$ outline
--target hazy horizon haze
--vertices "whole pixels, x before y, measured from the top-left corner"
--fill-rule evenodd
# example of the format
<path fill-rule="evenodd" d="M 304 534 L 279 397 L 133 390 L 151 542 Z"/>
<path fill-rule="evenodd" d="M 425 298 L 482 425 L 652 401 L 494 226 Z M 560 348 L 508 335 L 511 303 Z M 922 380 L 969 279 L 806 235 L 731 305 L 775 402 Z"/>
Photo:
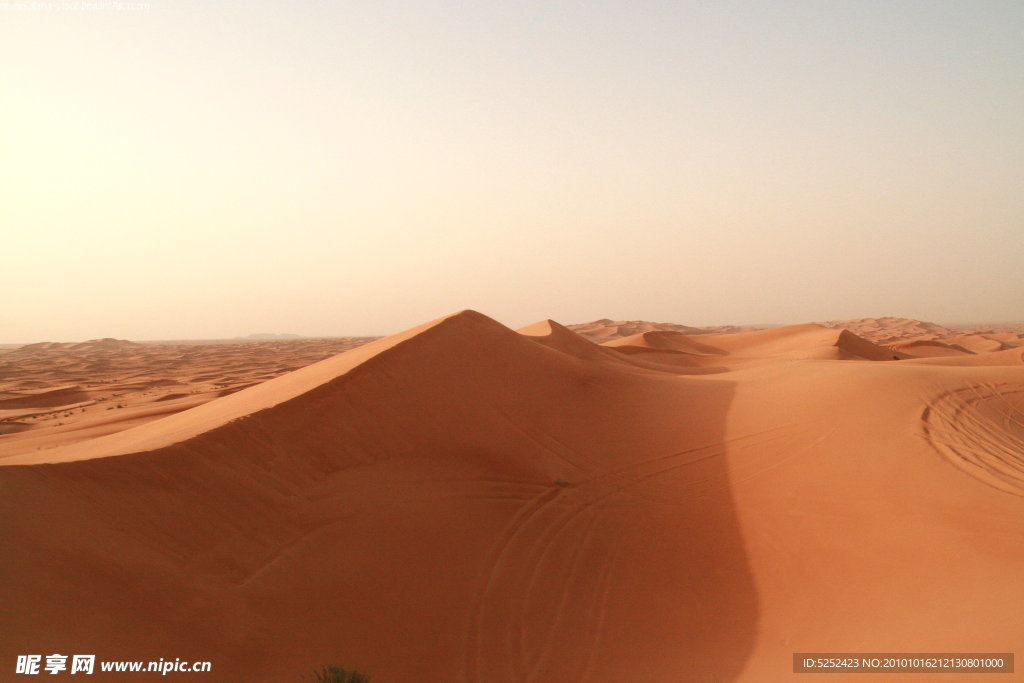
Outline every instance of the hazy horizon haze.
<path fill-rule="evenodd" d="M 315 335 L 385 335 L 461 309 L 474 308 L 514 328 L 548 317 L 568 324 L 602 318 L 665 321 L 694 325 L 802 322 L 895 315 L 941 323 L 1020 321 L 1024 299 L 1024 2 L 805 2 L 473 3 L 232 1 L 216 3 L 150 1 L 126 11 L 95 9 L 0 9 L 0 164 L 0 342 L 227 338 L 263 332 Z"/>

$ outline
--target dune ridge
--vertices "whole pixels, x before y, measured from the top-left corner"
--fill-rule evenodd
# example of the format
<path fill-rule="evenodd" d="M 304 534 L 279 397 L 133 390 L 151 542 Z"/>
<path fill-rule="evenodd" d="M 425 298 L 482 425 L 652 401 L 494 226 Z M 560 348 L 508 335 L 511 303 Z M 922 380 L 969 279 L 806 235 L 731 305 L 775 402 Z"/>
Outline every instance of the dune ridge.
<path fill-rule="evenodd" d="M 641 320 L 623 321 L 615 321 L 608 319 L 601 319 L 596 321 L 568 325 L 567 329 L 593 341 L 602 342 L 621 337 L 626 337 L 649 332 L 676 332 L 684 334 L 726 333 L 749 331 L 758 328 L 754 326 L 735 326 L 731 325 L 700 327 L 689 326 L 675 323 L 659 323 Z"/>

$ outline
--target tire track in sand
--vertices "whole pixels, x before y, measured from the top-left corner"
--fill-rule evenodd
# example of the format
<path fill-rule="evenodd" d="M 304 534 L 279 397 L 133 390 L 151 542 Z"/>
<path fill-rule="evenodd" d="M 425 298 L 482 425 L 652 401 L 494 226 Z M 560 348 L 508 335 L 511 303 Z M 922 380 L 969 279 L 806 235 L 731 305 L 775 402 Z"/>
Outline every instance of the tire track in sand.
<path fill-rule="evenodd" d="M 988 486 L 1013 495 L 1024 496 L 1024 416 L 1020 408 L 1024 392 L 1024 387 L 1013 384 L 975 384 L 939 394 L 929 401 L 921 415 L 923 435 L 928 443 L 951 464 Z"/>

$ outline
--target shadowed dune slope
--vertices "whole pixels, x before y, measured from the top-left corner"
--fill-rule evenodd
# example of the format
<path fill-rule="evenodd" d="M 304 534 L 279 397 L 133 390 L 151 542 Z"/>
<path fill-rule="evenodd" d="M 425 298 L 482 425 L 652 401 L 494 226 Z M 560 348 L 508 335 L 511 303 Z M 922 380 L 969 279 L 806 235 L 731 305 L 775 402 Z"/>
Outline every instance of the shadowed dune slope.
<path fill-rule="evenodd" d="M 530 338 L 537 343 L 579 359 L 607 363 L 620 366 L 624 364 L 624 359 L 605 348 L 600 346 L 552 320 L 544 320 L 519 329 L 517 333 Z"/>
<path fill-rule="evenodd" d="M 677 680 L 679 670 L 729 681 L 740 673 L 752 644 L 757 619 L 756 600 L 729 491 L 724 428 L 732 386 L 664 373 L 617 371 L 618 364 L 586 361 L 509 330 L 480 314 L 464 312 L 338 356 L 182 413 L 92 442 L 8 460 L 0 470 L 0 515 L 8 546 L 20 548 L 0 569 L 0 597 L 17 628 L 0 646 L 4 658 L 33 650 L 95 652 L 106 658 L 176 657 L 215 661 L 223 680 L 292 680 L 320 664 L 339 660 L 370 672 L 374 681 Z"/>

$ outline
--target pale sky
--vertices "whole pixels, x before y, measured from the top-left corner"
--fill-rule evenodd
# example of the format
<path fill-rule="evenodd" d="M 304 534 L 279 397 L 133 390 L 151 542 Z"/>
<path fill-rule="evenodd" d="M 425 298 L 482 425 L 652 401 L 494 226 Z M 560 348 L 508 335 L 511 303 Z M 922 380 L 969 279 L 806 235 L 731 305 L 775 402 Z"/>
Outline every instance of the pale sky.
<path fill-rule="evenodd" d="M 1024 320 L 1024 2 L 778 1 L 429 1 L 141 0 L 143 7 L 99 1 L 0 0 L 0 342 L 233 337 L 258 332 L 334 335 L 384 335 L 468 307 L 515 327 L 549 317 L 569 324 L 605 317 L 701 324 L 784 323 L 888 315 L 942 322 Z"/>

